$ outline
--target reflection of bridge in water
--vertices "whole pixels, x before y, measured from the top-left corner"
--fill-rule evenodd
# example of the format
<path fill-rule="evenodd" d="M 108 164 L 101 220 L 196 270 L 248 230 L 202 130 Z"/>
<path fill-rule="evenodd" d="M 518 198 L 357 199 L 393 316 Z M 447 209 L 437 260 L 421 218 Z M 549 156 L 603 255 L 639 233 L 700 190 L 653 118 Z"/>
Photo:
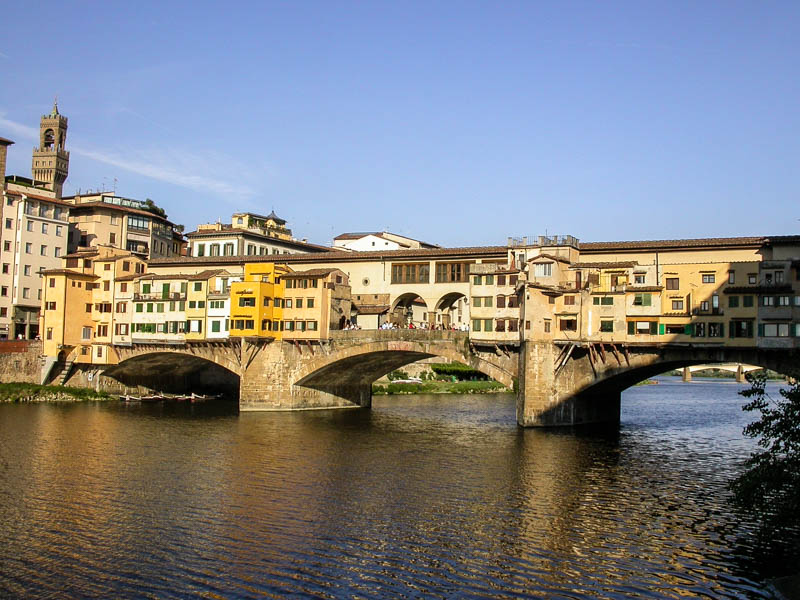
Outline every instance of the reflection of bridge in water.
<path fill-rule="evenodd" d="M 262 338 L 191 342 L 178 345 L 135 344 L 119 350 L 121 363 L 108 368 L 103 374 L 129 385 L 139 384 L 166 390 L 190 386 L 208 389 L 238 390 L 241 411 L 369 407 L 371 403 L 371 384 L 378 378 L 402 366 L 425 358 L 439 357 L 464 363 L 517 391 L 517 422 L 524 426 L 544 426 L 619 421 L 620 392 L 642 380 L 673 369 L 696 368 L 700 365 L 755 365 L 797 377 L 800 363 L 797 351 L 706 344 L 582 342 L 578 341 L 524 342 L 519 346 L 482 346 L 470 341 L 467 332 L 427 330 L 359 330 L 331 332 L 331 339 L 321 342 L 279 341 Z"/>

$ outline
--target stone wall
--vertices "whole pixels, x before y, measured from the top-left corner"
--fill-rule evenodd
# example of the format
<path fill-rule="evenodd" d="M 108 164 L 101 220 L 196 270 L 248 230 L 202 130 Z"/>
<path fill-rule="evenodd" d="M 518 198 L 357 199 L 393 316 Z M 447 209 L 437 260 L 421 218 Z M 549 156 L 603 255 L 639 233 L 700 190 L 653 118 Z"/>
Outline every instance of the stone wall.
<path fill-rule="evenodd" d="M 0 341 L 0 382 L 13 382 L 40 383 L 42 360 L 42 341 L 35 341 L 14 340 L 10 341 Z"/>

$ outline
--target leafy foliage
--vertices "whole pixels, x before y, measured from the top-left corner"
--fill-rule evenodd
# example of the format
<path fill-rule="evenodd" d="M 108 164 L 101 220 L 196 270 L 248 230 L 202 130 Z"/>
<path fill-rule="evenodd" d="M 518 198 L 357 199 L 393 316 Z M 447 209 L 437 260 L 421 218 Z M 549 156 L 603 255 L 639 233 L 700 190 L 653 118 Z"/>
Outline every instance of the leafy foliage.
<path fill-rule="evenodd" d="M 755 513 L 769 529 L 797 528 L 800 524 L 800 384 L 795 383 L 787 389 L 780 389 L 780 399 L 773 399 L 765 389 L 766 377 L 762 374 L 748 377 L 752 387 L 739 393 L 751 400 L 742 409 L 749 412 L 756 411 L 760 414 L 760 419 L 746 426 L 743 434 L 756 440 L 761 449 L 751 454 L 744 464 L 745 470 L 730 485 L 737 503 L 746 510 Z"/>
<path fill-rule="evenodd" d="M 488 376 L 481 372 L 461 363 L 453 362 L 455 363 L 439 363 L 431 364 L 432 371 L 438 375 L 450 376 L 454 376 L 459 380 L 488 380 Z"/>

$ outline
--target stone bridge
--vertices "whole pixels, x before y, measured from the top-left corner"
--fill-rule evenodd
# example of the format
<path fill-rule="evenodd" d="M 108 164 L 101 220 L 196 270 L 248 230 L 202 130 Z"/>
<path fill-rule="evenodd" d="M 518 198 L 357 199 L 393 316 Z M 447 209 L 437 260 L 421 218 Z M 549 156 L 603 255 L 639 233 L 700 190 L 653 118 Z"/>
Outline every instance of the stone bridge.
<path fill-rule="evenodd" d="M 378 378 L 398 368 L 425 358 L 440 357 L 464 363 L 486 374 L 511 388 L 517 375 L 518 354 L 482 350 L 471 345 L 466 331 L 402 330 L 360 330 L 332 332 L 331 340 L 320 343 L 293 342 L 287 341 L 276 343 L 258 355 L 244 374 L 241 384 L 240 410 L 277 410 L 340 406 L 371 406 L 371 385 Z"/>
<path fill-rule="evenodd" d="M 795 377 L 800 376 L 800 357 L 797 350 L 748 348 L 705 344 L 604 344 L 581 341 L 525 342 L 520 353 L 516 347 L 482 347 L 471 344 L 465 331 L 403 330 L 335 331 L 329 341 L 281 341 L 263 338 L 189 342 L 179 345 L 136 344 L 129 347 L 116 347 L 121 362 L 105 370 L 104 375 L 128 385 L 142 385 L 162 391 L 183 391 L 194 388 L 238 394 L 240 411 L 298 410 L 320 408 L 369 407 L 371 403 L 371 384 L 378 378 L 402 366 L 425 358 L 439 357 L 465 363 L 511 388 L 517 380 L 517 422 L 523 426 L 556 426 L 600 422 L 619 422 L 621 391 L 658 373 L 701 364 L 738 363 L 756 365 Z"/>
<path fill-rule="evenodd" d="M 517 411 L 517 422 L 523 426 L 554 426 L 619 421 L 621 392 L 639 382 L 664 372 L 700 364 L 735 363 L 754 365 L 794 377 L 800 377 L 800 351 L 789 349 L 765 349 L 705 344 L 652 343 L 622 344 L 557 341 L 553 342 L 526 342 L 521 357 Z"/>

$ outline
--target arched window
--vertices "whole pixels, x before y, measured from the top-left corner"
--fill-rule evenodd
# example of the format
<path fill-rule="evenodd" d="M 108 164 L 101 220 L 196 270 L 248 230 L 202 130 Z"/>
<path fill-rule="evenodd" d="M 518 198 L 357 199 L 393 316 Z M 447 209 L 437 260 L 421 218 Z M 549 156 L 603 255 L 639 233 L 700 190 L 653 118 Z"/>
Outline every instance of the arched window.
<path fill-rule="evenodd" d="M 55 137 L 53 129 L 47 129 L 44 133 L 44 145 L 45 149 L 51 149 L 55 141 Z"/>

